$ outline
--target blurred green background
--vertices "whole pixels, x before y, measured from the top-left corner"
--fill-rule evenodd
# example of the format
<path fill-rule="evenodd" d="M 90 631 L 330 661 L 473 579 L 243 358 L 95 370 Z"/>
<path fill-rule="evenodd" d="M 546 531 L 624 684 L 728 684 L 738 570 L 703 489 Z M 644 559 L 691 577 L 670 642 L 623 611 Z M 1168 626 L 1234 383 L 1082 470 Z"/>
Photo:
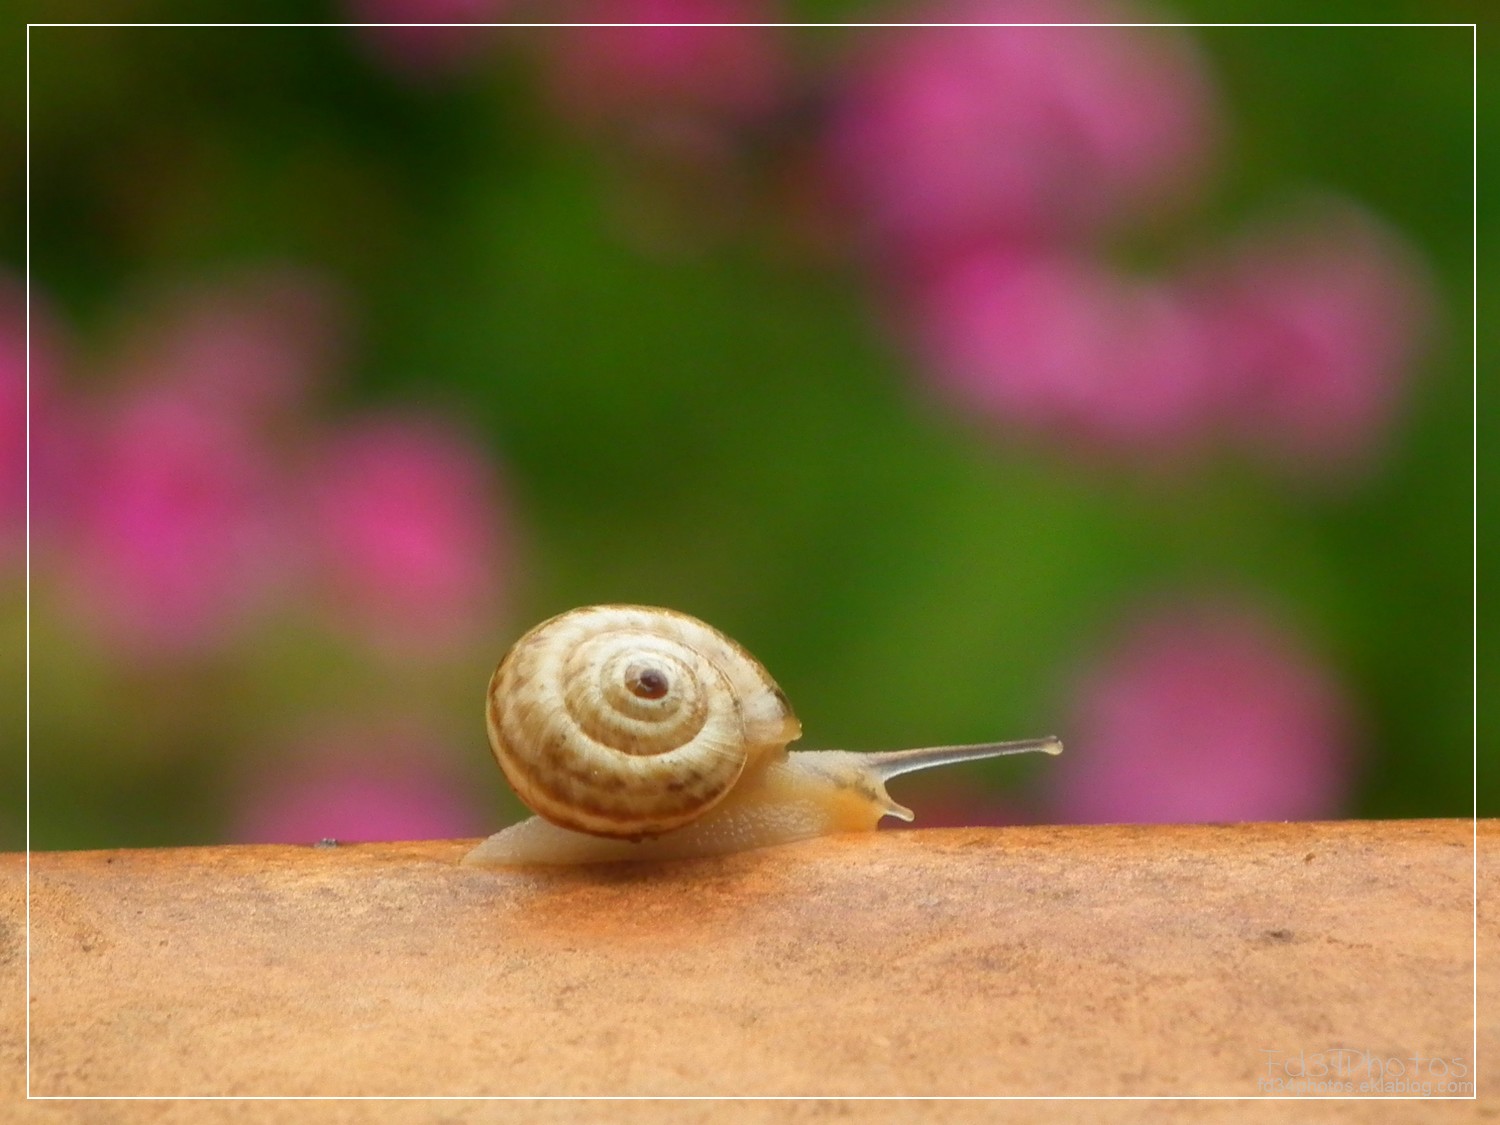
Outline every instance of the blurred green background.
<path fill-rule="evenodd" d="M 1209 28 L 1186 33 L 1202 48 L 1226 125 L 1212 185 L 1166 223 L 1115 241 L 1146 269 L 1307 189 L 1351 198 L 1401 234 L 1431 270 L 1437 326 L 1375 467 L 1331 488 L 1225 455 L 1165 473 L 1075 456 L 1065 441 L 1013 442 L 927 396 L 870 264 L 785 191 L 785 165 L 808 141 L 796 113 L 737 139 L 735 207 L 705 216 L 689 189 L 632 166 L 632 148 L 557 113 L 548 100 L 547 55 L 511 29 L 478 62 L 432 80 L 394 73 L 348 28 L 35 28 L 30 34 L 30 276 L 66 343 L 63 382 L 87 395 L 140 294 L 212 281 L 269 262 L 314 270 L 346 294 L 348 352 L 306 412 L 330 419 L 376 408 L 434 410 L 461 423 L 493 460 L 504 501 L 505 563 L 479 629 L 487 640 L 430 659 L 390 660 L 281 621 L 209 668 L 177 662 L 125 680 L 105 644 L 90 652 L 43 598 L 32 628 L 32 845 L 43 848 L 173 844 L 233 838 L 239 787 L 253 787 L 259 746 L 312 714 L 408 702 L 443 733 L 442 767 L 478 806 L 481 832 L 518 814 L 485 749 L 476 702 L 493 662 L 525 626 L 571 606 L 614 600 L 674 606 L 710 621 L 761 658 L 795 704 L 811 745 L 877 748 L 1057 733 L 1067 738 L 1080 675 L 1142 603 L 1229 590 L 1291 622 L 1351 702 L 1356 755 L 1328 816 L 1467 816 L 1471 799 L 1471 41 L 1468 29 Z M 1053 817 L 1046 760 L 980 767 L 961 784 L 1021 818 Z M 806 88 L 824 90 L 867 31 L 787 28 L 775 43 Z M 0 848 L 22 846 L 22 765 L 10 754 L 0 771 Z M 231 6 L 140 2 L 115 15 L 134 21 L 233 18 Z M 1278 18 L 1271 6 L 1181 1 L 1171 11 L 1186 21 Z M 0 181 L 8 214 L 20 213 L 27 181 L 13 142 Z M 789 19 L 857 19 L 882 7 L 786 4 Z M 1493 737 L 1480 741 L 1481 813 L 1496 813 Z M 261 5 L 254 18 L 346 18 L 345 8 Z M 21 226 L 7 223 L 0 261 L 19 277 L 26 257 Z M 1454 7 L 1406 4 L 1389 19 L 1464 18 Z M 13 102 L 2 125 L 14 143 L 25 125 Z M 6 729 L 20 730 L 19 698 L 8 693 Z M 1480 309 L 1481 337 L 1491 346 L 1495 316 Z M 18 576 L 10 581 L 12 621 L 22 607 Z"/>

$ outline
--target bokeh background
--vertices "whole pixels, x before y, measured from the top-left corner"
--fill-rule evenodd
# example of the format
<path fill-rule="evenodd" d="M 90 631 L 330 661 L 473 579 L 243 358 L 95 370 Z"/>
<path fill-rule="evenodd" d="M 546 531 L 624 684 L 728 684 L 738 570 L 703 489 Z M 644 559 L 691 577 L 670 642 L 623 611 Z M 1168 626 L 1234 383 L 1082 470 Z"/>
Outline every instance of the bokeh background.
<path fill-rule="evenodd" d="M 31 31 L 32 843 L 40 848 L 479 835 L 521 815 L 487 752 L 478 704 L 493 663 L 529 624 L 577 604 L 661 603 L 703 616 L 766 663 L 799 710 L 810 746 L 867 749 L 1060 733 L 1068 752 L 903 779 L 897 793 L 923 824 L 1465 816 L 1471 807 L 1471 38 L 1468 29 L 1363 28 L 39 28 Z M 1241 5 L 1183 0 L 1166 9 L 1077 0 L 894 4 L 626 0 L 565 11 L 629 23 L 868 19 L 1077 23 L 1245 19 Z M 24 620 L 25 240 L 17 224 L 0 246 L 0 592 L 16 637 Z M 260 4 L 252 17 L 383 22 L 556 18 L 518 0 L 353 0 L 308 8 Z M 21 105 L 5 107 L 4 204 L 18 216 L 26 196 Z M 23 844 L 23 759 L 0 762 L 0 848 Z M 215 20 L 239 9 L 142 0 L 102 18 Z M 23 694 L 9 692 L 2 721 L 21 746 Z M 1468 18 L 1413 2 L 1385 19 Z"/>

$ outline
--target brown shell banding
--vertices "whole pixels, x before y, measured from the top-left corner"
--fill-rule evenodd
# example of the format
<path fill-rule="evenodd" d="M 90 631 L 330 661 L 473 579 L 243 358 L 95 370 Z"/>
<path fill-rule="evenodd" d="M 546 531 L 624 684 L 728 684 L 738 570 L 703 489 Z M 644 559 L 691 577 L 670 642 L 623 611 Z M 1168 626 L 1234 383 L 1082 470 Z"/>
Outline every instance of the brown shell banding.
<path fill-rule="evenodd" d="M 601 606 L 575 610 L 540 624 L 520 639 L 501 662 L 489 684 L 486 722 L 495 758 L 522 800 L 540 815 L 561 826 L 598 835 L 629 838 L 656 835 L 688 823 L 721 801 L 748 767 L 782 754 L 798 728 L 784 697 L 764 669 L 737 644 L 699 620 L 670 610 L 631 606 Z M 659 699 L 643 698 L 629 691 L 628 676 L 643 666 L 662 669 L 669 688 Z"/>
<path fill-rule="evenodd" d="M 685 660 L 677 647 L 653 635 L 633 629 L 605 632 L 582 641 L 568 655 L 562 669 L 563 697 L 567 713 L 591 741 L 631 755 L 657 755 L 691 742 L 708 720 L 712 693 L 731 690 L 722 673 L 708 660 Z M 643 699 L 629 690 L 629 674 L 638 665 L 657 667 L 667 677 L 667 691 L 655 699 Z"/>

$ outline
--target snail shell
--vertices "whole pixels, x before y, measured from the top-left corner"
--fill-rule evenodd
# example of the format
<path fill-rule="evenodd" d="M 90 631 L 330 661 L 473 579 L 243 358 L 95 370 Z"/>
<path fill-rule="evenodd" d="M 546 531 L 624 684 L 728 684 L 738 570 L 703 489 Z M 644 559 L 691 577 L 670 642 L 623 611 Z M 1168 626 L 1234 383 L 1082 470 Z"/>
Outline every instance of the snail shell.
<path fill-rule="evenodd" d="M 735 642 L 697 619 L 669 610 L 617 605 L 576 609 L 538 625 L 519 640 L 494 672 L 488 691 L 487 719 L 490 742 L 499 765 L 523 802 L 555 825 L 599 836 L 639 839 L 664 833 L 693 821 L 723 800 L 747 771 L 756 772 L 800 735 L 800 725 L 782 692 L 761 665 Z"/>
<path fill-rule="evenodd" d="M 914 817 L 886 793 L 885 781 L 902 773 L 948 763 L 1033 751 L 1057 754 L 1063 748 L 1056 738 L 868 753 L 837 751 L 787 753 L 802 730 L 785 696 L 762 666 L 739 645 L 702 621 L 668 609 L 607 604 L 574 610 L 544 622 L 526 633 L 505 656 L 489 682 L 486 717 L 493 754 L 519 797 L 539 815 L 505 829 L 471 851 L 463 862 L 483 865 L 562 864 L 719 855 L 836 832 L 873 830 L 884 816 Z"/>

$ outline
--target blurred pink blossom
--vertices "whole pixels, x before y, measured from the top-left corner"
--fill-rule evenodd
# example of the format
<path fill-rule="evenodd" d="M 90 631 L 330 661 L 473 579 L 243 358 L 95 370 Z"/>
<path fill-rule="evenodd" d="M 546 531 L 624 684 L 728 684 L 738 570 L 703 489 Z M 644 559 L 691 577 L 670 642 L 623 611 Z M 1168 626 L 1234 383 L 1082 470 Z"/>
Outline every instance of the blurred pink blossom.
<path fill-rule="evenodd" d="M 115 381 L 128 385 L 170 387 L 213 413 L 255 424 L 293 413 L 311 397 L 318 381 L 342 361 L 347 337 L 346 312 L 341 294 L 319 276 L 289 268 L 267 268 L 186 290 L 151 308 L 129 334 L 116 365 Z"/>
<path fill-rule="evenodd" d="M 356 29 L 374 56 L 394 73 L 417 80 L 448 77 L 470 69 L 483 60 L 495 42 L 496 27 L 439 26 L 364 26 Z M 344 0 L 350 20 L 370 25 L 415 24 L 444 24 L 453 25 L 497 23 L 509 14 L 510 0 Z"/>
<path fill-rule="evenodd" d="M 70 433 L 71 411 L 65 400 L 60 379 L 63 364 L 62 333 L 48 309 L 33 296 L 30 385 L 32 521 L 33 537 L 47 536 L 63 516 L 69 481 L 76 474 Z M 20 560 L 24 549 L 26 508 L 27 430 L 27 357 L 26 294 L 20 280 L 0 276 L 0 468 L 5 476 L 0 484 L 0 561 Z"/>
<path fill-rule="evenodd" d="M 782 80 L 782 61 L 774 37 L 777 29 L 761 27 L 645 26 L 651 24 L 700 24 L 762 22 L 776 18 L 773 6 L 751 0 L 600 0 L 575 10 L 579 16 L 595 22 L 643 25 L 632 27 L 579 27 L 558 31 L 553 55 L 551 83 L 554 99 L 564 113 L 580 123 L 637 122 L 659 115 L 739 122 L 761 117 L 775 106 Z"/>
<path fill-rule="evenodd" d="M 245 427 L 172 388 L 147 388 L 103 404 L 97 412 L 84 472 L 90 487 L 78 491 L 58 566 L 67 583 L 73 608 L 110 640 L 136 653 L 198 652 L 227 644 L 273 588 L 285 564 L 286 540 L 279 518 L 285 502 L 269 450 Z"/>
<path fill-rule="evenodd" d="M 142 654 L 198 654 L 230 645 L 287 580 L 294 565 L 287 490 L 277 467 L 313 382 L 335 362 L 344 334 L 342 307 L 331 287 L 308 274 L 271 268 L 173 295 L 139 314 L 107 374 L 113 388 L 82 407 L 72 444 L 73 479 L 58 565 L 72 609 L 112 642 Z"/>
<path fill-rule="evenodd" d="M 1245 606 L 1222 603 L 1169 606 L 1142 617 L 1082 681 L 1065 753 L 1055 775 L 1057 811 L 1064 820 L 1084 822 L 1143 822 L 1317 819 L 1340 814 L 1352 785 L 1351 713 L 1331 672 L 1288 630 Z"/>
<path fill-rule="evenodd" d="M 1215 98 L 1193 43 L 1179 31 L 1161 28 L 1083 27 L 927 27 L 887 31 L 872 54 L 859 59 L 835 114 L 830 142 L 852 202 L 889 249 L 926 256 L 978 238 L 1031 241 L 1092 230 L 1104 223 L 1153 212 L 1184 198 L 1203 176 L 1217 128 Z M 1105 0 L 968 0 L 929 7 L 916 14 L 926 21 L 1091 23 L 1141 21 L 1139 8 Z"/>
<path fill-rule="evenodd" d="M 315 463 L 308 534 L 328 592 L 345 618 L 375 640 L 407 648 L 431 649 L 467 639 L 487 625 L 507 578 L 501 499 L 493 468 L 484 453 L 461 432 L 434 419 L 392 414 L 363 418 L 334 433 Z"/>
<path fill-rule="evenodd" d="M 452 759 L 450 749 L 429 732 L 407 722 L 360 728 L 338 728 L 303 739 L 289 754 L 271 754 L 261 762 L 261 772 L 248 780 L 236 797 L 230 832 L 231 841 L 265 843 L 311 843 L 327 838 L 343 841 L 391 841 L 469 836 L 482 832 L 484 820 L 467 787 L 444 762 Z"/>
<path fill-rule="evenodd" d="M 4 473 L 0 486 L 0 555 L 11 556 L 24 536 L 26 483 L 26 437 L 27 389 L 25 293 L 7 281 L 0 281 L 0 470 Z"/>
<path fill-rule="evenodd" d="M 1058 252 L 991 251 L 968 255 L 935 272 L 915 302 L 917 342 L 932 383 L 961 409 L 1004 427 L 1062 437 L 1103 452 L 1124 451 L 1165 462 L 1198 443 L 1211 422 L 1219 391 L 1211 370 L 1210 339 L 1194 312 L 1169 286 L 1126 278 L 1085 257 Z"/>
<path fill-rule="evenodd" d="M 1205 317 L 1215 341 L 1217 366 L 1233 395 L 1226 422 L 1252 448 L 1288 465 L 1318 468 L 1357 467 L 1366 463 L 1388 435 L 1404 396 L 1431 318 L 1432 302 L 1425 271 L 1414 253 L 1391 232 L 1346 207 L 1255 233 L 1203 280 Z"/>

